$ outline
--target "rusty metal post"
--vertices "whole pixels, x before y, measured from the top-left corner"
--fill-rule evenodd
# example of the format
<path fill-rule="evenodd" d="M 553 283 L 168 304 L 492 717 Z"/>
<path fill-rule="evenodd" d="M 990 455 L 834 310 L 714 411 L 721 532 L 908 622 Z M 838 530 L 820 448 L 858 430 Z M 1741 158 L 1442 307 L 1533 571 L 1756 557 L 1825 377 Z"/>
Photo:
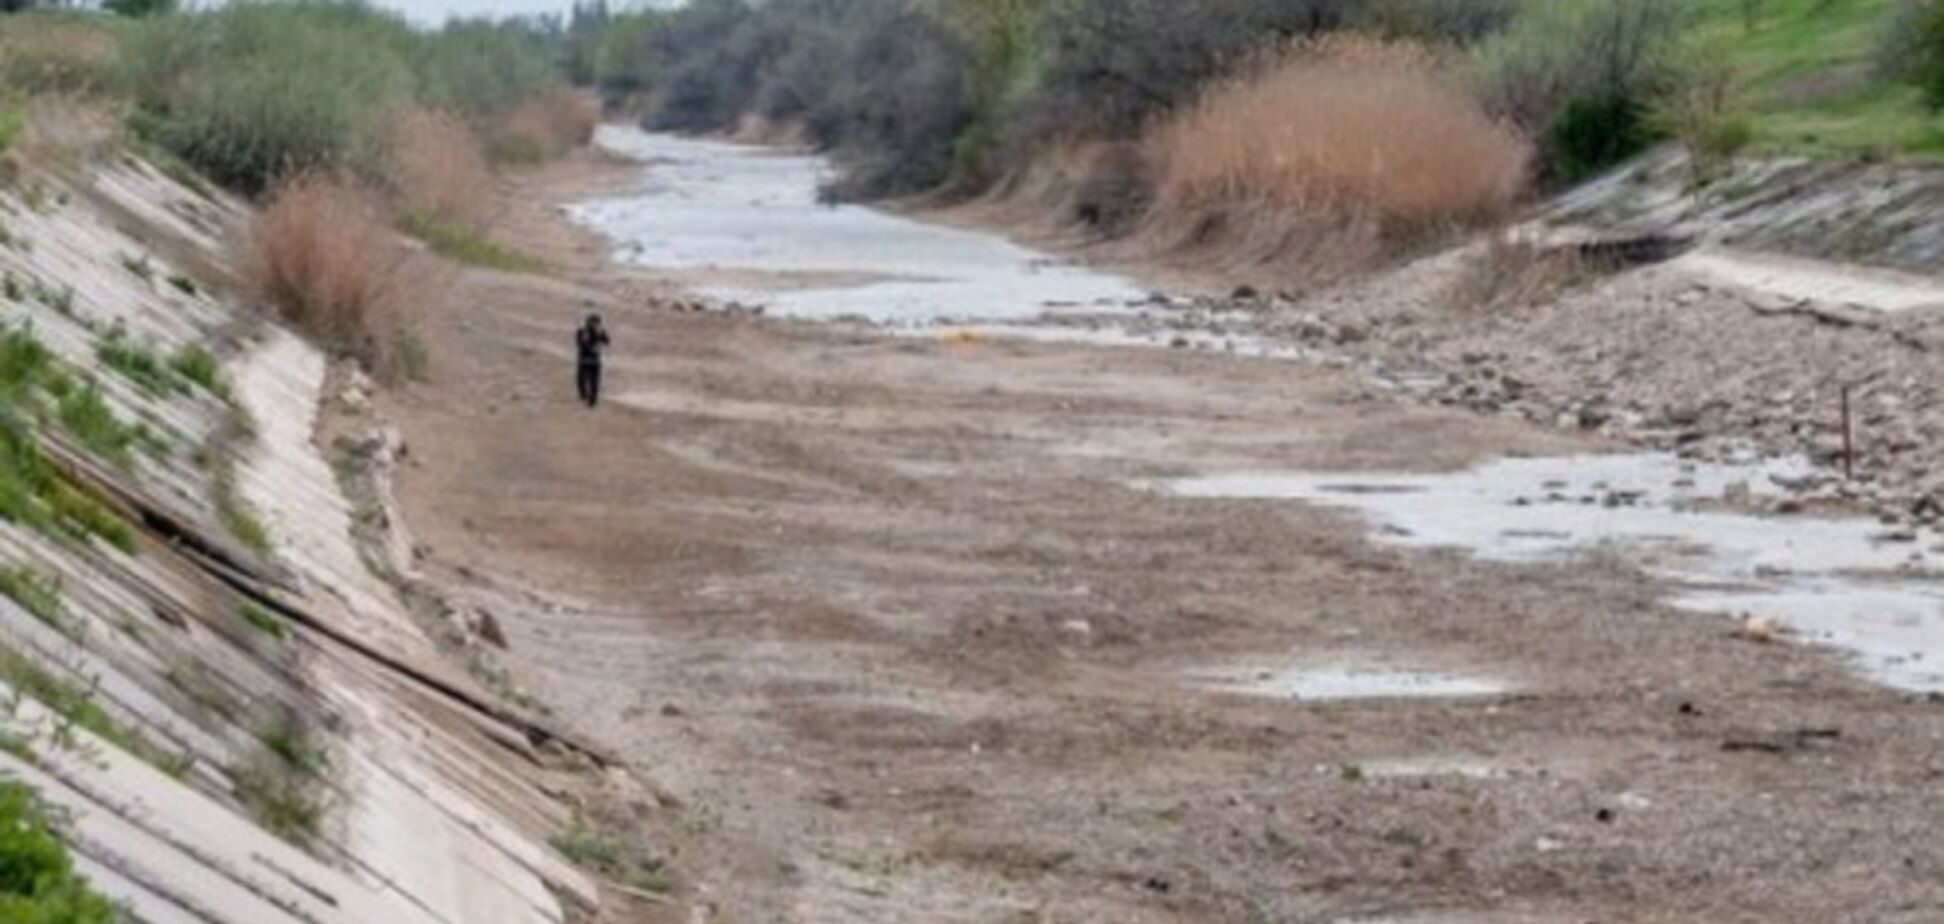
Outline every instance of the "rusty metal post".
<path fill-rule="evenodd" d="M 1846 383 L 1841 390 L 1841 404 L 1845 473 L 1846 480 L 1855 480 L 1855 442 L 1854 423 L 1852 411 L 1852 387 Z"/>

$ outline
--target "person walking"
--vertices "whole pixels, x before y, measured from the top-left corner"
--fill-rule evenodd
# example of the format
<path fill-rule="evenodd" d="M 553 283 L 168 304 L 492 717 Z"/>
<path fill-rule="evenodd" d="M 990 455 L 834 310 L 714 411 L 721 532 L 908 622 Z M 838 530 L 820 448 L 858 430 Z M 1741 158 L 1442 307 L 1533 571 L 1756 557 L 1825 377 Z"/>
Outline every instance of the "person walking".
<path fill-rule="evenodd" d="M 602 352 L 611 342 L 599 315 L 590 313 L 576 333 L 577 363 L 577 385 L 580 398 L 588 408 L 596 407 L 599 402 L 602 373 Z"/>

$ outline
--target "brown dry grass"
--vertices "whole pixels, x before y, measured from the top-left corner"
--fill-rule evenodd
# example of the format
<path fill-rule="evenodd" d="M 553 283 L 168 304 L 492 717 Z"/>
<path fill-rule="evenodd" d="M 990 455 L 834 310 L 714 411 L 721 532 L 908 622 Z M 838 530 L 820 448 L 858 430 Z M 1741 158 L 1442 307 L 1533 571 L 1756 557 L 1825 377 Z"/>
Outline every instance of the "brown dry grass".
<path fill-rule="evenodd" d="M 1523 309 L 1556 301 L 1567 291 L 1595 276 L 1594 269 L 1572 248 L 1546 248 L 1513 239 L 1504 228 L 1490 235 L 1479 253 L 1469 259 L 1464 271 L 1453 280 L 1443 299 L 1446 305 L 1463 312 L 1486 312 Z"/>
<path fill-rule="evenodd" d="M 1249 260 L 1366 261 L 1390 245 L 1437 229 L 1495 219 L 1515 203 L 1527 181 L 1530 149 L 1511 130 L 1495 122 L 1434 55 L 1416 45 L 1356 39 L 1296 43 L 1216 84 L 1194 103 L 1155 127 L 1147 137 L 1148 159 L 1156 166 L 1156 222 L 1173 227 L 1177 245 L 1216 245 Z"/>
<path fill-rule="evenodd" d="M 518 163 L 534 163 L 558 157 L 590 141 L 600 120 L 600 103 L 589 93 L 565 87 L 559 87 L 535 95 L 506 114 L 492 130 L 492 149 L 496 159 Z"/>
<path fill-rule="evenodd" d="M 48 93 L 92 94 L 105 90 L 120 53 L 114 35 L 94 19 L 61 12 L 41 12 L 15 13 L 0 19 L 0 86 L 31 94 Z"/>
<path fill-rule="evenodd" d="M 20 163 L 46 169 L 66 168 L 114 149 L 122 136 L 118 114 L 91 98 L 69 93 L 51 93 L 30 97 L 20 104 L 22 132 L 6 154 Z"/>
<path fill-rule="evenodd" d="M 389 182 L 407 211 L 469 226 L 480 221 L 493 193 L 493 179 L 475 135 L 463 120 L 444 112 L 414 106 L 403 111 L 395 120 Z"/>
<path fill-rule="evenodd" d="M 370 190 L 350 179 L 328 174 L 310 174 L 285 182 L 257 218 L 251 234 L 247 275 L 258 295 L 278 308 L 293 325 L 330 344 L 376 358 L 377 349 L 370 332 L 396 320 L 407 252 L 396 243 Z"/>

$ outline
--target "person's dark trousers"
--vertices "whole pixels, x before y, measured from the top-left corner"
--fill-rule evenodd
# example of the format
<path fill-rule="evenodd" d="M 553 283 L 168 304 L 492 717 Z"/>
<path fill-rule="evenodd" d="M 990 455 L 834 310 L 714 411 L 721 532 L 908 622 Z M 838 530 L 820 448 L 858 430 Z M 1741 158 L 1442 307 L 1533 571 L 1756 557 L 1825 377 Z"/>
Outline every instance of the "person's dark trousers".
<path fill-rule="evenodd" d="M 593 363 L 579 363 L 578 367 L 577 384 L 581 400 L 589 407 L 594 407 L 599 403 L 601 378 L 601 365 Z"/>

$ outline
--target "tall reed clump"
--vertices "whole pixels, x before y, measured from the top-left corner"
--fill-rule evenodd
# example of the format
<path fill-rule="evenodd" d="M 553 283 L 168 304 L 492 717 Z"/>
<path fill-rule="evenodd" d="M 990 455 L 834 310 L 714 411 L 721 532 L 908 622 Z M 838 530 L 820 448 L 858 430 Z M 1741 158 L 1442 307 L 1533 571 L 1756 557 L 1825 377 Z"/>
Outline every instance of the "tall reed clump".
<path fill-rule="evenodd" d="M 1527 182 L 1530 153 L 1516 133 L 1494 121 L 1437 59 L 1419 46 L 1354 39 L 1296 43 L 1220 82 L 1150 132 L 1146 144 L 1158 178 L 1152 221 L 1187 226 L 1193 243 L 1222 243 L 1256 261 L 1317 255 L 1324 242 L 1347 245 L 1335 258 L 1368 259 L 1387 246 L 1439 229 L 1492 220 L 1513 204 Z"/>
<path fill-rule="evenodd" d="M 389 234 L 381 212 L 367 188 L 342 174 L 314 173 L 286 181 L 262 212 L 253 228 L 247 275 L 260 297 L 278 306 L 291 323 L 332 345 L 374 358 L 367 336 L 379 316 L 394 310 L 404 255 Z"/>
<path fill-rule="evenodd" d="M 449 222 L 472 223 L 480 218 L 491 190 L 492 176 L 474 134 L 461 118 L 446 112 L 416 106 L 402 110 L 395 119 L 387 185 L 392 188 L 410 213 Z"/>
<path fill-rule="evenodd" d="M 558 157 L 590 142 L 600 119 L 599 102 L 589 94 L 578 92 L 564 86 L 555 87 L 532 94 L 497 118 L 488 128 L 490 150 L 496 160 L 509 163 L 533 163 Z"/>

